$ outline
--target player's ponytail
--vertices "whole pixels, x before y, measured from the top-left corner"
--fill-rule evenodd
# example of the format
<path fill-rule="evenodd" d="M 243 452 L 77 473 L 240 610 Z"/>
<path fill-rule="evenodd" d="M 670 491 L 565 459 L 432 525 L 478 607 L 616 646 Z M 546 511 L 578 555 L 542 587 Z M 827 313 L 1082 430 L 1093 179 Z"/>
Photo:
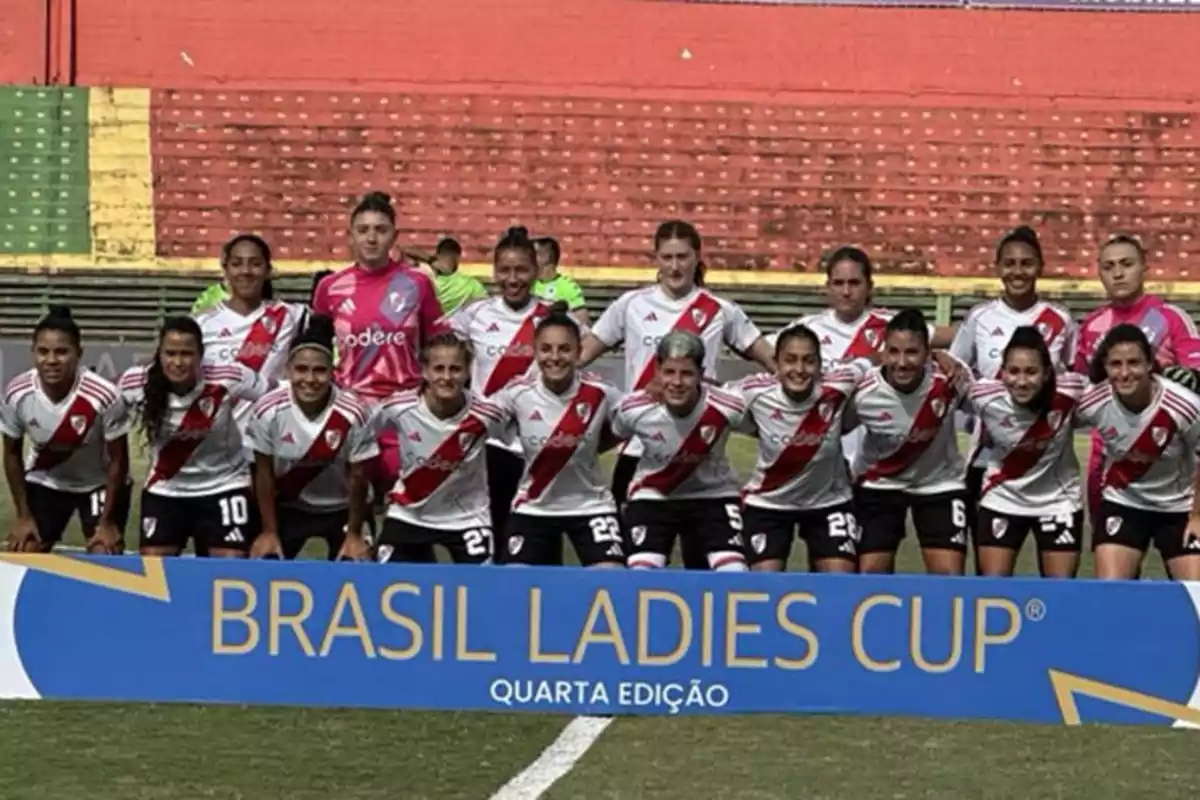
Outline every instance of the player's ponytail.
<path fill-rule="evenodd" d="M 1150 372 L 1157 372 L 1158 368 L 1152 348 L 1146 335 L 1139 326 L 1127 323 L 1117 325 L 1111 329 L 1098 346 L 1090 364 L 1089 377 L 1092 383 L 1100 383 L 1108 379 L 1106 367 L 1109 353 L 1114 346 L 1121 344 L 1134 344 L 1138 346 L 1150 366 Z"/>
<path fill-rule="evenodd" d="M 582 338 L 580 326 L 569 314 L 567 304 L 563 301 L 556 301 L 551 306 L 551 313 L 538 322 L 535 328 L 535 340 L 541 336 L 544 331 L 554 328 L 560 328 L 568 331 L 577 346 L 581 343 Z"/>
<path fill-rule="evenodd" d="M 1002 354 L 1002 364 L 1006 364 L 1013 351 L 1024 350 L 1036 353 L 1043 371 L 1043 382 L 1039 390 L 1026 406 L 1036 414 L 1043 414 L 1050 410 L 1056 390 L 1056 374 L 1048 347 L 1042 334 L 1033 326 L 1021 326 L 1014 331 Z"/>
<path fill-rule="evenodd" d="M 53 305 L 48 308 L 48 312 L 36 325 L 33 332 L 33 338 L 35 342 L 39 334 L 44 331 L 54 331 L 64 333 L 70 339 L 77 350 L 81 348 L 81 331 L 78 324 L 74 321 L 70 307 L 61 305 Z"/>
<path fill-rule="evenodd" d="M 324 315 L 312 314 L 307 317 L 305 326 L 294 338 L 289 349 L 289 357 L 294 355 L 302 349 L 312 349 L 324 353 L 332 361 L 334 354 L 334 321 L 329 317 Z"/>
<path fill-rule="evenodd" d="M 166 335 L 170 333 L 179 333 L 191 336 L 195 340 L 198 358 L 203 359 L 203 336 L 200 327 L 192 317 L 181 316 L 166 319 L 161 327 L 155 354 L 147 370 L 143 401 L 140 412 L 140 426 L 148 445 L 152 445 L 158 438 L 162 431 L 169 409 L 169 401 L 171 385 L 162 367 L 162 348 Z"/>

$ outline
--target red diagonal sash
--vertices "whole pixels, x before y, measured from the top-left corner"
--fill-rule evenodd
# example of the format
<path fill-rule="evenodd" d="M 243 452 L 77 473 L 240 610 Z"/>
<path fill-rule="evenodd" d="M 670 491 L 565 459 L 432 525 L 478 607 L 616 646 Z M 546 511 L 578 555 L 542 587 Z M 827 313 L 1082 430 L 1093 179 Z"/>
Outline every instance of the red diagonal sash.
<path fill-rule="evenodd" d="M 559 420 L 546 443 L 530 463 L 528 474 L 529 485 L 517 498 L 514 507 L 538 498 L 561 471 L 579 447 L 589 426 L 605 399 L 605 392 L 595 385 L 583 384 Z"/>
<path fill-rule="evenodd" d="M 1069 418 L 1077 402 L 1076 398 L 1056 392 L 1051 402 L 1051 407 L 1036 418 L 1019 441 L 1001 461 L 996 472 L 986 480 L 980 492 L 980 498 L 1001 483 L 1017 479 L 1023 476 L 1036 465 L 1043 455 L 1048 444 L 1052 441 L 1061 425 L 1065 423 L 1069 424 Z"/>
<path fill-rule="evenodd" d="M 839 409 L 847 397 L 843 393 L 831 387 L 825 387 L 817 401 L 804 416 L 788 444 L 780 453 L 776 459 L 764 472 L 761 484 L 753 493 L 770 492 L 784 485 L 805 469 L 812 460 L 827 435 Z"/>
<path fill-rule="evenodd" d="M 857 330 L 853 339 L 848 346 L 843 356 L 845 360 L 868 357 L 880 350 L 884 340 L 887 324 L 887 320 L 874 314 L 869 314 L 867 319 Z"/>
<path fill-rule="evenodd" d="M 721 307 L 716 298 L 705 292 L 700 292 L 679 316 L 668 333 L 684 332 L 700 335 L 711 321 L 719 314 Z M 640 390 L 649 385 L 656 375 L 657 366 L 656 359 L 651 357 L 636 382 L 632 390 Z"/>
<path fill-rule="evenodd" d="M 1122 489 L 1141 478 L 1155 461 L 1161 457 L 1177 431 L 1177 424 L 1173 416 L 1160 406 L 1123 458 L 1115 461 L 1105 470 L 1103 486 Z"/>
<path fill-rule="evenodd" d="M 276 491 L 279 498 L 286 501 L 296 499 L 307 486 L 337 458 L 344 445 L 351 427 L 351 420 L 334 408 L 330 413 L 326 423 L 312 441 L 308 449 L 300 460 L 276 482 Z"/>
<path fill-rule="evenodd" d="M 893 453 L 874 464 L 867 470 L 862 479 L 868 481 L 895 476 L 905 471 L 923 455 L 938 434 L 941 424 L 954 405 L 955 393 L 954 387 L 942 375 L 934 375 L 932 386 L 914 418 L 906 440 Z"/>
<path fill-rule="evenodd" d="M 39 447 L 31 470 L 48 470 L 63 464 L 81 446 L 87 437 L 98 415 L 97 407 L 78 391 L 75 397 L 47 442 Z"/>
<path fill-rule="evenodd" d="M 537 323 L 549 314 L 549 306 L 539 302 L 527 317 L 522 322 L 514 336 L 505 349 L 504 353 L 497 361 L 484 387 L 484 395 L 489 396 L 502 389 L 515 379 L 524 375 L 534 363 L 534 339 Z"/>
<path fill-rule="evenodd" d="M 676 490 L 710 454 L 714 445 L 719 441 L 729 423 L 728 418 L 712 405 L 707 404 L 698 421 L 681 444 L 680 448 L 668 463 L 659 471 L 652 473 L 633 483 L 627 491 L 631 498 L 641 487 L 651 489 L 665 496 Z"/>
<path fill-rule="evenodd" d="M 237 361 L 256 373 L 260 372 L 275 344 L 287 315 L 287 306 L 279 305 L 265 310 L 251 327 L 236 357 Z"/>
<path fill-rule="evenodd" d="M 481 438 L 487 435 L 486 423 L 473 414 L 468 414 L 454 431 L 441 442 L 428 460 L 416 467 L 408 474 L 401 477 L 401 490 L 390 493 L 391 499 L 399 505 L 412 505 L 422 502 L 436 492 L 459 467 Z"/>
<path fill-rule="evenodd" d="M 208 384 L 185 412 L 178 429 L 160 450 L 152 471 L 146 483 L 146 489 L 159 481 L 171 479 L 179 472 L 212 429 L 212 423 L 227 393 L 225 386 Z"/>

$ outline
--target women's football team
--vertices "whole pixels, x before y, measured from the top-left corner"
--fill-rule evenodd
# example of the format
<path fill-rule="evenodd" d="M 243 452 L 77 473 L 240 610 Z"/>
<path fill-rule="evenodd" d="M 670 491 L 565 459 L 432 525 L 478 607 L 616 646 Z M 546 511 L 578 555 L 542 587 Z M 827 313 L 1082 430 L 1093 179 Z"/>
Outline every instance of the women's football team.
<path fill-rule="evenodd" d="M 872 262 L 858 248 L 840 248 L 825 261 L 830 307 L 766 339 L 737 305 L 705 288 L 700 235 L 688 222 L 667 221 L 654 236 L 659 282 L 621 295 L 592 326 L 535 295 L 539 252 L 523 227 L 510 229 L 494 248 L 496 295 L 473 301 L 442 318 L 429 276 L 394 258 L 395 213 L 387 197 L 372 193 L 349 218 L 354 265 L 316 281 L 310 310 L 272 299 L 270 248 L 258 236 L 240 235 L 223 247 L 224 297 L 196 316 L 165 321 L 153 359 L 110 382 L 82 366 L 82 334 L 67 308 L 53 307 L 32 331 L 33 368 L 10 381 L 0 407 L 5 471 L 16 515 L 7 542 L 13 552 L 50 552 L 77 512 L 91 553 L 121 553 L 132 499 L 129 438 L 149 449 L 149 465 L 141 493 L 138 551 L 146 555 L 179 555 L 189 546 L 209 557 L 295 558 L 311 539 L 324 539 L 331 559 L 428 563 L 442 547 L 456 563 L 562 564 L 564 538 L 587 568 L 663 568 L 678 544 L 686 567 L 718 571 L 783 571 L 796 538 L 805 540 L 810 568 L 823 572 L 891 573 L 911 519 L 927 572 L 961 576 L 970 545 L 980 575 L 1011 576 L 1022 545 L 1032 534 L 1043 576 L 1076 576 L 1088 510 L 1098 578 L 1137 578 L 1152 542 L 1173 579 L 1200 580 L 1200 514 L 1195 507 L 1200 418 L 1198 333 L 1185 312 L 1143 291 L 1147 255 L 1132 236 L 1110 238 L 1100 252 L 1100 275 L 1110 301 L 1077 326 L 1065 309 L 1038 296 L 1042 251 L 1034 231 L 1020 227 L 1002 239 L 995 256 L 1003 294 L 972 309 L 957 330 L 931 327 L 919 311 L 871 308 Z M 723 345 L 762 366 L 765 372 L 720 386 L 715 371 Z M 622 345 L 627 393 L 585 370 L 589 362 Z M 757 440 L 749 480 L 739 481 L 725 450 L 735 431 Z M 1082 429 L 1093 435 L 1086 497 L 1073 442 Z M 611 485 L 600 470 L 599 455 L 619 448 Z M 961 455 L 957 434 L 965 419 L 974 432 L 969 455 Z"/>

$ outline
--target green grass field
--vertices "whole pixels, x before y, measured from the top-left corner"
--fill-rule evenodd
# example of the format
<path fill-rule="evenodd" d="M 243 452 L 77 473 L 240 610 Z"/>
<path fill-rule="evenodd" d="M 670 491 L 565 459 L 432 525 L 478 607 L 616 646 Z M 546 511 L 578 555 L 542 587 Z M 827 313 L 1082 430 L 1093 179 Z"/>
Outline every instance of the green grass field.
<path fill-rule="evenodd" d="M 0 800 L 193 800 L 272 800 L 489 798 L 556 738 L 569 717 L 527 714 L 446 713 L 24 702 L 0 704 Z M 619 718 L 572 770 L 543 796 L 557 800 L 660 798 L 664 800 L 824 798 L 910 800 L 983 798 L 1192 798 L 1200 786 L 1199 742 L 1191 732 L 1094 726 L 1075 728 L 854 717 L 747 716 L 698 718 Z M 919 556 L 910 538 L 902 552 L 902 569 L 919 571 Z M 754 445 L 742 439 L 731 446 L 737 464 L 746 467 Z M 1147 560 L 1147 577 L 1161 577 L 1161 565 L 1155 555 Z M 1020 560 L 1024 572 L 1034 570 L 1029 552 Z M 12 511 L 5 502 L 0 518 L 7 523 Z M 104 669 L 104 664 L 81 665 L 80 670 Z M 1086 557 L 1082 574 L 1091 575 Z"/>

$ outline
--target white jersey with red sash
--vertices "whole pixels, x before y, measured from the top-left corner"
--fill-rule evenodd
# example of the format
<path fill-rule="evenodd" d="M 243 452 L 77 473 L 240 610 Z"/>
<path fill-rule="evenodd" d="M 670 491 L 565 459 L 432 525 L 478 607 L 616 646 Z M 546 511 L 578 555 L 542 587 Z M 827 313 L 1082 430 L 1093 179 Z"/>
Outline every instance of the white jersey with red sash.
<path fill-rule="evenodd" d="M 525 468 L 513 504 L 514 512 L 542 516 L 564 516 L 610 514 L 616 513 L 615 501 L 600 471 L 598 457 L 601 439 L 619 400 L 617 389 L 593 373 L 581 373 L 564 394 L 558 395 L 545 386 L 540 376 L 530 376 L 514 383 L 491 399 L 516 429 L 525 460 Z"/>
<path fill-rule="evenodd" d="M 865 371 L 857 362 L 822 374 L 808 397 L 797 403 L 786 394 L 779 379 L 771 375 L 751 376 L 725 388 L 743 397 L 747 411 L 746 419 L 758 441 L 756 464 L 743 491 L 744 504 L 756 507 L 787 511 L 818 509 L 847 502 L 852 499 L 852 488 L 842 447 L 842 421 L 851 396 Z"/>
<path fill-rule="evenodd" d="M 523 309 L 514 310 L 500 297 L 490 297 L 473 302 L 461 307 L 445 319 L 457 334 L 471 343 L 474 352 L 471 374 L 471 389 L 485 398 L 489 398 L 512 382 L 536 371 L 535 362 L 534 337 L 537 324 L 551 313 L 551 304 L 534 297 Z M 487 443 L 520 454 L 521 448 L 509 432 L 502 436 L 495 437 Z"/>
<path fill-rule="evenodd" d="M 158 438 L 150 443 L 151 457 L 145 488 L 153 494 L 171 497 L 203 497 L 250 486 L 251 480 L 241 433 L 233 415 L 234 405 L 239 402 L 253 403 L 267 393 L 269 387 L 260 375 L 239 364 L 225 366 L 203 365 L 195 388 L 186 395 L 168 394 L 168 408 Z M 144 405 L 147 367 L 135 367 L 123 373 L 118 384 L 123 399 L 130 408 L 140 412 Z"/>
<path fill-rule="evenodd" d="M 988 379 L 999 378 L 1003 363 L 1003 352 L 1016 328 L 1028 326 L 1036 328 L 1044 339 L 1055 367 L 1071 368 L 1075 361 L 1079 335 L 1078 326 L 1067 309 L 1056 303 L 1040 300 L 1026 310 L 1015 310 L 1002 299 L 993 299 L 973 306 L 957 330 L 950 349 L 951 354 L 970 367 L 978 377 Z M 973 432 L 971 467 L 984 467 L 992 460 L 980 427 Z"/>
<path fill-rule="evenodd" d="M 967 404 L 977 416 L 991 444 L 982 485 L 980 506 L 998 513 L 1017 516 L 1048 516 L 1071 515 L 1083 508 L 1080 469 L 1074 446 L 1074 415 L 1081 398 L 1088 387 L 1087 380 L 1074 372 L 1056 375 L 1055 391 L 1047 408 L 1036 412 L 1016 403 L 1006 386 L 1000 380 L 982 379 L 971 385 Z"/>
<path fill-rule="evenodd" d="M 350 393 L 333 386 L 328 406 L 314 419 L 309 419 L 296 404 L 291 385 L 284 385 L 270 392 L 253 405 L 246 430 L 247 442 L 253 451 L 273 458 L 275 470 L 277 499 L 281 505 L 309 509 L 321 512 L 345 509 L 349 502 L 349 466 L 367 461 L 379 455 L 379 447 L 368 409 Z"/>
<path fill-rule="evenodd" d="M 0 411 L 0 433 L 11 439 L 28 438 L 31 445 L 25 459 L 26 481 L 60 491 L 86 494 L 106 484 L 108 461 L 106 443 L 127 435 L 130 425 L 126 406 L 115 385 L 89 370 L 80 367 L 74 386 L 61 401 L 53 402 L 45 395 L 35 369 L 19 375 L 8 384 Z"/>
<path fill-rule="evenodd" d="M 439 418 L 431 412 L 418 389 L 396 393 L 377 407 L 375 422 L 378 429 L 394 429 L 399 437 L 400 475 L 390 495 L 386 516 L 410 524 L 440 530 L 458 530 L 491 525 L 484 448 L 488 438 L 504 430 L 506 422 L 495 405 L 469 392 L 466 403 L 458 413 L 446 419 Z"/>
<path fill-rule="evenodd" d="M 743 424 L 746 404 L 737 395 L 712 387 L 703 387 L 699 402 L 687 416 L 678 417 L 643 391 L 628 396 L 618 405 L 611 424 L 616 437 L 640 440 L 643 450 L 628 491 L 629 501 L 647 500 L 717 499 L 735 497 L 739 492 L 738 483 L 725 451 L 729 433 Z"/>
<path fill-rule="evenodd" d="M 195 317 L 203 333 L 205 363 L 217 365 L 240 364 L 263 377 L 270 388 L 284 379 L 290 344 L 303 320 L 304 312 L 301 307 L 276 300 L 267 300 L 250 314 L 242 315 L 223 302 Z M 248 418 L 250 403 L 239 403 L 235 409 L 235 417 L 244 431 Z"/>
<path fill-rule="evenodd" d="M 965 391 L 933 366 L 928 366 L 920 385 L 910 393 L 900 392 L 887 382 L 882 367 L 873 368 L 860 382 L 852 399 L 856 416 L 866 431 L 862 446 L 854 465 L 854 476 L 863 487 L 884 490 L 900 490 L 919 495 L 928 495 L 963 489 L 963 461 L 958 449 L 953 413 L 960 403 Z"/>
<path fill-rule="evenodd" d="M 643 389 L 653 380 L 656 372 L 656 347 L 669 332 L 682 331 L 696 334 L 705 344 L 704 375 L 714 381 L 717 377 L 717 364 L 725 345 L 740 353 L 746 353 L 762 334 L 737 304 L 698 287 L 683 298 L 672 298 L 658 285 L 627 291 L 604 311 L 590 332 L 609 348 L 624 345 L 624 388 L 627 393 Z M 637 457 L 641 452 L 640 440 L 634 438 L 622 452 Z"/>
<path fill-rule="evenodd" d="M 1191 507 L 1197 462 L 1196 449 L 1200 441 L 1200 398 L 1176 383 L 1153 376 L 1153 397 L 1148 407 L 1137 413 L 1128 410 L 1115 396 L 1111 386 L 1107 381 L 1096 385 L 1085 393 L 1080 401 L 1077 414 L 1081 422 L 1094 426 L 1103 444 L 1102 498 L 1108 501 L 1132 508 L 1156 512 L 1188 512 Z"/>

